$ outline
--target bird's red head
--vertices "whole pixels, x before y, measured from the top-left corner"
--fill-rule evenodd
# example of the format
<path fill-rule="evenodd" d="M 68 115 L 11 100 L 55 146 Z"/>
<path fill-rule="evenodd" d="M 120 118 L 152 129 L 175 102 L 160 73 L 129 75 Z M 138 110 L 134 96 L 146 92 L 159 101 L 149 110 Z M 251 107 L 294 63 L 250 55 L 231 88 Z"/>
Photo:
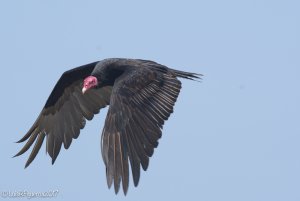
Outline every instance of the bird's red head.
<path fill-rule="evenodd" d="M 88 90 L 91 88 L 93 88 L 97 86 L 98 85 L 98 81 L 96 77 L 94 76 L 89 76 L 85 78 L 83 84 L 82 92 L 83 94 Z"/>

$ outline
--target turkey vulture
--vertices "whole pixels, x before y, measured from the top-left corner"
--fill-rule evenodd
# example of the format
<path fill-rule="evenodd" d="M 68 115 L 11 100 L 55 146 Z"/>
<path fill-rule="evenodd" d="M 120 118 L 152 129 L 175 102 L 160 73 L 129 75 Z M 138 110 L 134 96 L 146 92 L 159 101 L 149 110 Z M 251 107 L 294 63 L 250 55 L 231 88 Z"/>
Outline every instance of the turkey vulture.
<path fill-rule="evenodd" d="M 80 130 L 84 128 L 86 120 L 91 120 L 95 114 L 99 113 L 100 109 L 110 105 L 106 118 L 101 140 L 101 147 L 102 155 L 106 168 L 107 182 L 109 189 L 114 182 L 115 193 L 118 193 L 121 181 L 124 194 L 126 195 L 129 183 L 129 161 L 131 168 L 134 186 L 138 185 L 140 174 L 140 166 L 146 171 L 149 163 L 149 159 L 158 145 L 158 141 L 162 134 L 163 125 L 173 111 L 174 105 L 181 89 L 181 83 L 177 78 L 184 78 L 192 80 L 200 79 L 201 74 L 192 73 L 175 70 L 149 60 L 113 58 L 115 59 L 107 59 L 78 67 L 65 72 L 60 78 L 56 84 L 39 116 L 27 133 L 18 143 L 28 140 L 24 146 L 15 156 L 19 156 L 28 150 L 35 141 L 34 146 L 26 163 L 25 168 L 34 160 L 46 137 L 46 150 L 52 159 L 52 165 L 57 157 L 63 144 L 65 149 L 69 148 L 71 141 L 79 136 Z"/>

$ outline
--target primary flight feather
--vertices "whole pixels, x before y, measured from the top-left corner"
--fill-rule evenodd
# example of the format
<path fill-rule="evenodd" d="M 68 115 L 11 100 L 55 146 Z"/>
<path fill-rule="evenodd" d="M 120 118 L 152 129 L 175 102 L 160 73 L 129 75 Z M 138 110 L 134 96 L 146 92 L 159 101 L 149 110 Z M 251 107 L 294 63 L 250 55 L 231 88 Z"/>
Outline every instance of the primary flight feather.
<path fill-rule="evenodd" d="M 67 150 L 72 141 L 79 136 L 80 130 L 84 128 L 86 120 L 91 120 L 95 114 L 99 113 L 99 109 L 109 106 L 101 139 L 101 147 L 102 155 L 106 168 L 106 174 L 108 187 L 114 184 L 115 194 L 119 191 L 121 182 L 125 194 L 127 193 L 129 182 L 129 162 L 131 168 L 134 186 L 137 186 L 140 178 L 140 165 L 145 171 L 149 163 L 149 159 L 158 145 L 158 141 L 161 136 L 163 125 L 172 112 L 181 88 L 181 82 L 176 78 L 200 79 L 200 74 L 178 71 L 152 61 L 135 59 L 107 59 L 78 67 L 65 72 L 57 82 L 45 105 L 34 124 L 19 142 L 27 141 L 23 148 L 15 155 L 18 156 L 24 153 L 34 144 L 33 148 L 25 166 L 26 167 L 33 161 L 46 137 L 46 150 L 52 159 L 53 165 L 60 151 L 62 144 Z"/>

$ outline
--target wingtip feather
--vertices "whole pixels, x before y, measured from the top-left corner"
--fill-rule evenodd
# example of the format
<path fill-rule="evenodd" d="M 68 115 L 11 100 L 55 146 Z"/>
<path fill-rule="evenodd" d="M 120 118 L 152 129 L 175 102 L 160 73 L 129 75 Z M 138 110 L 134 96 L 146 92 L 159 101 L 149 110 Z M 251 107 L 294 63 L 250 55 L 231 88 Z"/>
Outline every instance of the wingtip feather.
<path fill-rule="evenodd" d="M 23 142 L 28 139 L 35 130 L 37 127 L 34 125 L 21 139 L 15 142 L 15 143 L 19 143 Z"/>
<path fill-rule="evenodd" d="M 41 147 L 43 143 L 44 137 L 45 139 L 45 135 L 44 133 L 40 133 L 31 153 L 25 165 L 25 168 L 27 168 L 35 158 Z"/>

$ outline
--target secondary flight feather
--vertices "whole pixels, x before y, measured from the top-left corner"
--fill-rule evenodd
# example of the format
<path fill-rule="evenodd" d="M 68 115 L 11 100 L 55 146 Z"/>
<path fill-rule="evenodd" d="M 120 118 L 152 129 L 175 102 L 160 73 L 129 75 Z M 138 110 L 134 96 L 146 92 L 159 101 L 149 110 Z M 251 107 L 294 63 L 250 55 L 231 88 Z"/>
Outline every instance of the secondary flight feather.
<path fill-rule="evenodd" d="M 124 194 L 127 193 L 129 182 L 129 172 L 131 168 L 134 186 L 137 186 L 140 178 L 140 168 L 147 170 L 149 163 L 149 159 L 158 145 L 158 141 L 161 136 L 164 123 L 169 117 L 172 112 L 181 88 L 181 83 L 177 78 L 184 78 L 192 80 L 200 79 L 201 75 L 172 69 L 152 61 L 146 60 L 113 58 L 115 59 L 107 59 L 78 67 L 65 72 L 60 78 L 56 84 L 39 116 L 27 133 L 18 142 L 27 141 L 24 146 L 15 156 L 23 155 L 33 144 L 33 148 L 26 163 L 25 167 L 29 166 L 36 156 L 46 139 L 46 150 L 52 159 L 53 165 L 60 151 L 62 144 L 67 150 L 73 139 L 78 138 L 80 130 L 84 128 L 86 120 L 91 120 L 95 114 L 99 113 L 100 109 L 109 106 L 101 139 L 101 147 L 102 155 L 106 168 L 107 183 L 109 188 L 114 184 L 115 193 L 118 193 L 121 182 Z"/>

